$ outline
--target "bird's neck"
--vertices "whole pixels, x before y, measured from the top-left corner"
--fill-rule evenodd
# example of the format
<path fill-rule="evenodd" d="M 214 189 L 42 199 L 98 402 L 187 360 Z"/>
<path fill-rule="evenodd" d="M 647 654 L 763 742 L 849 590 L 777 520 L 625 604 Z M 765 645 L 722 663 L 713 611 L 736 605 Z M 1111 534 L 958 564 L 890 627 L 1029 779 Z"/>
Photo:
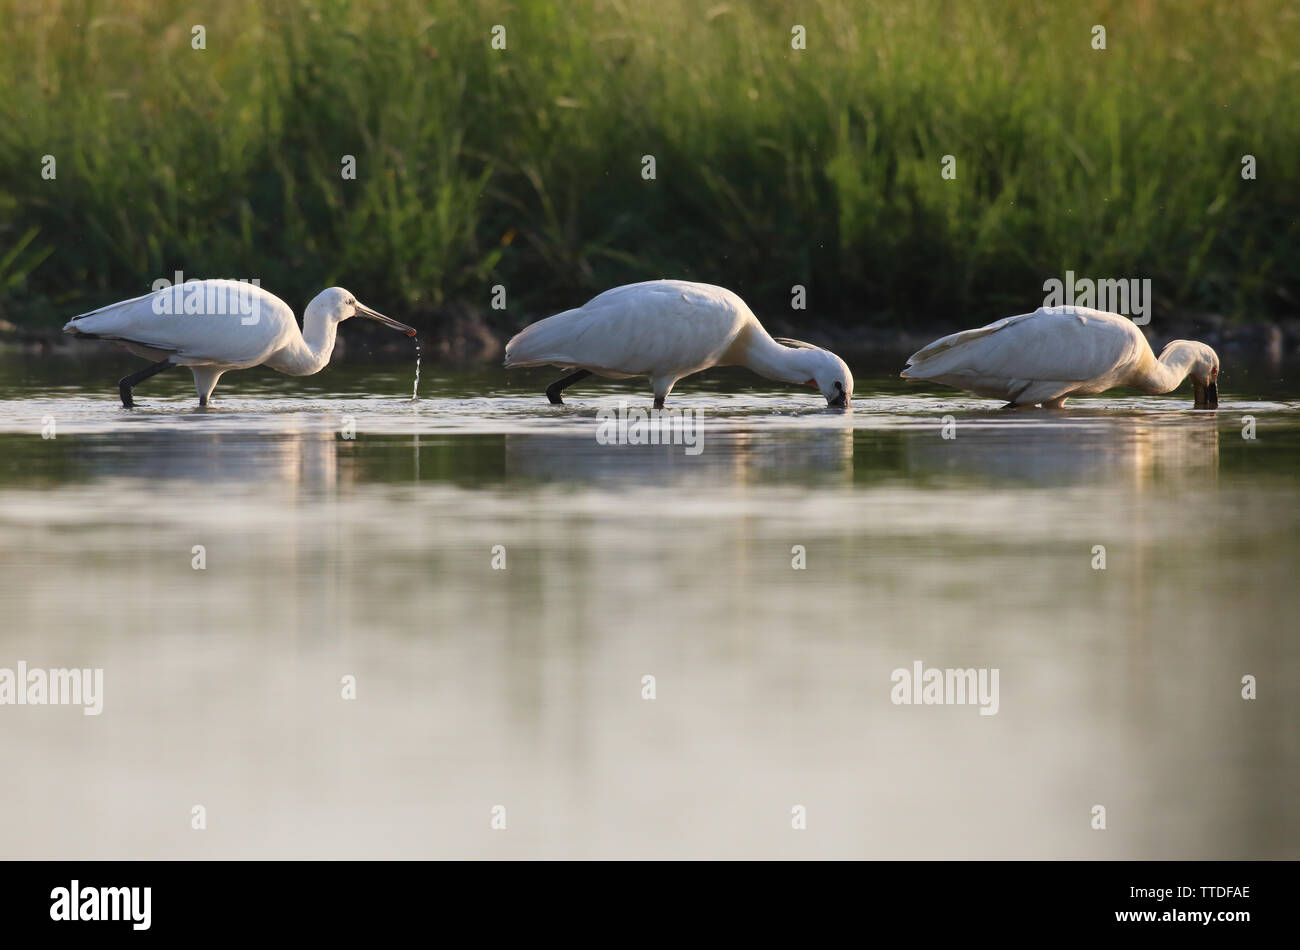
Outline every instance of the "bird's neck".
<path fill-rule="evenodd" d="M 1196 360 L 1196 353 L 1189 347 L 1180 342 L 1175 342 L 1166 348 L 1158 359 L 1149 351 L 1139 367 L 1132 384 L 1147 393 L 1154 394 L 1163 394 L 1175 390 L 1188 375 Z"/>
<path fill-rule="evenodd" d="M 267 361 L 273 368 L 288 375 L 302 376 L 317 373 L 329 362 L 336 340 L 337 324 L 331 320 L 315 320 L 306 318 L 301 334 L 295 334 L 288 344 Z"/>
<path fill-rule="evenodd" d="M 786 346 L 776 342 L 759 324 L 752 325 L 741 341 L 741 347 L 735 361 L 766 378 L 788 383 L 803 384 L 812 379 L 814 374 L 807 364 L 810 351 Z"/>

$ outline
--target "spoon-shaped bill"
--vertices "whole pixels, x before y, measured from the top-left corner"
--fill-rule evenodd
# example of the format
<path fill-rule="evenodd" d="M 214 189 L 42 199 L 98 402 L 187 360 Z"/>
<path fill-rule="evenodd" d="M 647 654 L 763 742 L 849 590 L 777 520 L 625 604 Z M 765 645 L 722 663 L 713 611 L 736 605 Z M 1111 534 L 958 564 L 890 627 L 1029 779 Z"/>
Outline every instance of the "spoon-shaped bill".
<path fill-rule="evenodd" d="M 358 302 L 355 306 L 358 314 L 390 327 L 401 331 L 408 336 L 413 337 L 417 334 L 417 330 L 386 316 L 363 305 Z"/>

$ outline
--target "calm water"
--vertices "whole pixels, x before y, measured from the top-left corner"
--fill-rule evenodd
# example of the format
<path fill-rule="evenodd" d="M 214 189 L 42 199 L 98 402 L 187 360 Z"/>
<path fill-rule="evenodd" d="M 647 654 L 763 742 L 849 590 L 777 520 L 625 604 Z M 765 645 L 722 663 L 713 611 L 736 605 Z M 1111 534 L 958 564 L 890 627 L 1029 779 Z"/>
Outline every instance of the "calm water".
<path fill-rule="evenodd" d="M 113 382 L 132 361 L 0 360 L 0 667 L 102 667 L 104 712 L 84 717 L 78 707 L 0 706 L 0 857 L 1300 857 L 1300 649 L 1296 642 L 1300 388 L 1289 373 L 1236 369 L 1217 413 L 1192 412 L 1190 392 L 1160 399 L 1121 394 L 1082 401 L 1066 412 L 997 413 L 994 404 L 862 371 L 852 413 L 825 412 L 814 393 L 772 388 L 737 370 L 686 382 L 670 403 L 704 413 L 703 448 L 599 445 L 595 409 L 649 399 L 641 386 L 590 382 L 555 409 L 540 395 L 549 373 L 454 372 L 424 365 L 420 402 L 410 402 L 414 365 L 338 366 L 306 381 L 249 371 L 225 378 L 214 411 L 196 413 L 187 373 L 160 377 L 139 388 L 135 413 L 119 408 Z M 924 667 L 998 669 L 1000 707 L 892 704 L 892 671 Z M 1258 699 L 1241 699 L 1246 674 L 1258 677 Z M 806 807 L 807 830 L 791 830 L 793 806 Z M 191 829 L 192 806 L 205 806 L 207 830 Z M 356 699 L 341 699 L 343 676 L 356 677 Z M 1089 827 L 1097 804 L 1106 806 L 1106 830 Z M 506 807 L 506 830 L 490 828 L 495 805 Z M 1243 439 L 1243 416 L 1255 418 L 1257 439 Z M 1106 570 L 1093 570 L 1095 545 L 1105 546 Z M 656 699 L 642 699 L 643 677 L 654 676 Z M 195 545 L 205 548 L 206 570 L 192 569 Z M 805 550 L 806 570 L 791 568 L 795 545 Z"/>

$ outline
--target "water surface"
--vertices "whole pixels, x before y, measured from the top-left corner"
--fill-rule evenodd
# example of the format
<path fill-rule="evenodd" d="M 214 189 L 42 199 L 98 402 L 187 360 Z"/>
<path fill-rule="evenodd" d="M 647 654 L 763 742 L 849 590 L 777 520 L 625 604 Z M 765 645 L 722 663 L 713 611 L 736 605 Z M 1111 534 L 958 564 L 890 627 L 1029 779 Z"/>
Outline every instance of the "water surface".
<path fill-rule="evenodd" d="M 71 707 L 0 706 L 6 778 L 0 793 L 0 857 L 999 857 L 1299 858 L 1300 652 L 1296 647 L 1300 393 L 1287 372 L 1236 368 L 1217 413 L 1192 412 L 1190 393 L 1152 398 L 1123 392 L 1076 402 L 1066 411 L 998 412 L 996 404 L 862 370 L 852 412 L 825 411 L 818 396 L 726 371 L 686 381 L 669 403 L 704 414 L 703 447 L 600 445 L 596 409 L 650 401 L 642 385 L 590 382 L 570 390 L 565 408 L 545 404 L 546 372 L 456 371 L 424 365 L 420 401 L 410 401 L 413 366 L 347 364 L 302 381 L 253 370 L 223 379 L 214 410 L 198 412 L 185 374 L 162 375 L 139 388 L 135 412 L 121 410 L 113 381 L 132 363 L 0 359 L 0 666 L 103 667 L 104 713 L 92 718 Z M 893 705 L 891 672 L 924 666 L 999 669 L 1000 707 Z M 1258 677 L 1258 699 L 1242 700 L 1242 676 Z M 190 828 L 195 804 L 207 808 L 207 830 Z M 791 829 L 793 806 L 807 808 L 807 830 Z M 1107 807 L 1107 829 L 1090 828 L 1095 805 Z M 342 677 L 356 677 L 356 700 L 341 699 Z M 495 805 L 506 806 L 507 829 L 490 828 Z M 656 699 L 642 699 L 643 676 L 655 676 Z"/>

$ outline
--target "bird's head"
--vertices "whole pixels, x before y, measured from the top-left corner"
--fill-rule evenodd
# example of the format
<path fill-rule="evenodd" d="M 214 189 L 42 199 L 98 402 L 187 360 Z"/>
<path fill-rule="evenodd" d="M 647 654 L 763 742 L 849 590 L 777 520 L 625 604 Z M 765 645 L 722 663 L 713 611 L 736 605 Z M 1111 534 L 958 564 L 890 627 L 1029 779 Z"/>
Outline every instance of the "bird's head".
<path fill-rule="evenodd" d="M 811 376 L 805 384 L 818 389 L 827 400 L 829 406 L 833 408 L 846 408 L 850 406 L 853 393 L 853 376 L 846 363 L 831 351 L 801 341 L 784 338 L 776 338 L 778 343 L 800 350 L 801 368 Z"/>
<path fill-rule="evenodd" d="M 1218 405 L 1218 381 L 1220 365 L 1218 356 L 1209 345 L 1196 341 L 1178 340 L 1170 343 L 1165 349 L 1165 354 L 1177 348 L 1185 352 L 1189 368 L 1188 375 L 1192 381 L 1195 401 L 1194 408 L 1201 409 L 1216 409 Z"/>
<path fill-rule="evenodd" d="M 848 408 L 851 404 L 854 383 L 852 374 L 847 365 L 841 358 L 827 350 L 820 350 L 816 355 L 815 370 L 813 378 L 816 386 L 827 400 L 828 406 L 836 408 Z"/>
<path fill-rule="evenodd" d="M 305 317 L 318 315 L 335 324 L 340 323 L 355 316 L 362 316 L 403 332 L 408 336 L 416 336 L 417 330 L 390 318 L 361 304 L 352 293 L 342 287 L 332 287 L 321 292 L 309 304 L 304 314 Z"/>

